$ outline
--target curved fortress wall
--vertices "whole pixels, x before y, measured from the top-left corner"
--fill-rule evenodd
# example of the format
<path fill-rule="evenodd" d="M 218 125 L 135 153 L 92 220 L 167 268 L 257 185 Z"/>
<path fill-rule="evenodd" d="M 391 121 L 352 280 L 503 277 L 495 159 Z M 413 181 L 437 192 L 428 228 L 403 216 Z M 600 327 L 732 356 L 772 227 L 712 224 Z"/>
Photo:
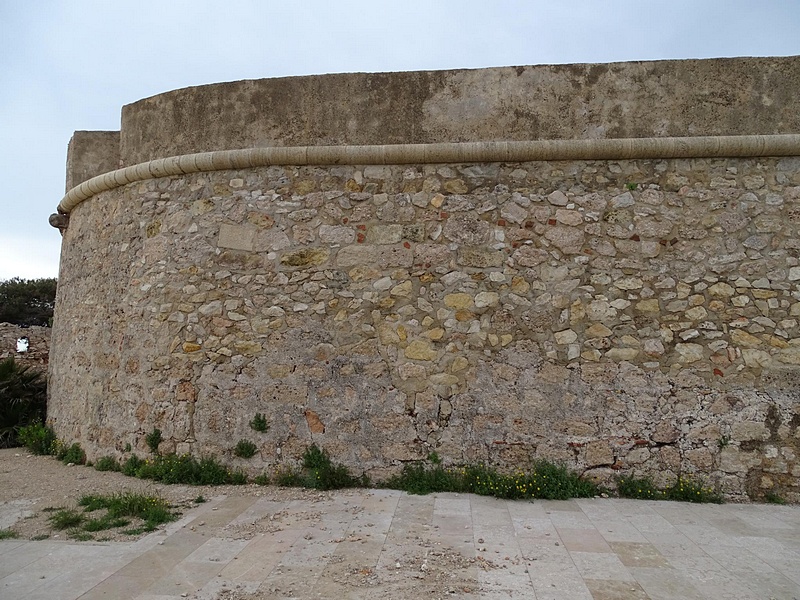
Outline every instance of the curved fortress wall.
<path fill-rule="evenodd" d="M 217 455 L 255 471 L 295 461 L 313 440 L 349 466 L 379 474 L 435 450 L 448 463 L 482 461 L 513 468 L 538 457 L 562 461 L 604 480 L 617 473 L 650 474 L 667 484 L 680 474 L 700 474 L 733 495 L 778 490 L 787 497 L 798 494 L 800 438 L 796 384 L 800 353 L 800 237 L 800 158 L 784 157 L 593 160 L 408 164 L 277 165 L 145 178 L 95 195 L 72 209 L 64 236 L 50 368 L 49 417 L 61 439 L 79 441 L 92 457 L 146 448 L 143 436 L 157 426 L 164 434 L 163 450 Z M 92 171 L 92 133 L 76 134 L 70 150 L 72 184 L 118 166 L 201 150 L 303 143 L 381 143 L 382 122 L 390 143 L 518 139 L 604 137 L 607 113 L 653 114 L 655 102 L 673 102 L 666 89 L 653 96 L 652 86 L 686 78 L 718 101 L 711 113 L 663 110 L 659 119 L 626 124 L 630 136 L 797 133 L 797 101 L 783 93 L 800 72 L 797 59 L 743 59 L 381 75 L 348 75 L 237 83 L 171 92 L 124 108 L 120 152 Z M 289 106 L 283 87 L 329 87 L 331 95 L 384 93 L 352 82 L 382 81 L 386 88 L 406 79 L 428 81 L 391 103 L 319 106 L 301 95 L 280 139 L 272 119 L 246 91 L 258 88 Z M 552 113 L 514 111 L 538 97 L 586 103 L 585 126 L 572 137 L 540 125 L 558 120 Z M 524 136 L 502 120 L 471 137 L 457 131 L 468 108 L 529 123 Z M 187 121 L 206 97 L 227 125 Z M 251 439 L 260 451 L 250 462 L 232 458 L 232 448 L 239 439 Z M 761 81 L 765 88 L 728 88 L 726 81 L 737 76 Z M 310 115 L 335 113 L 338 118 L 314 126 L 328 132 L 309 131 Z M 269 430 L 259 434 L 248 426 L 255 413 L 266 414 Z M 430 119 L 450 113 L 451 129 L 435 130 Z M 500 99 L 486 90 L 516 90 L 526 76 L 522 90 Z M 721 76 L 696 82 L 690 75 L 696 70 Z M 103 132 L 102 142 L 114 149 L 113 133 Z"/>

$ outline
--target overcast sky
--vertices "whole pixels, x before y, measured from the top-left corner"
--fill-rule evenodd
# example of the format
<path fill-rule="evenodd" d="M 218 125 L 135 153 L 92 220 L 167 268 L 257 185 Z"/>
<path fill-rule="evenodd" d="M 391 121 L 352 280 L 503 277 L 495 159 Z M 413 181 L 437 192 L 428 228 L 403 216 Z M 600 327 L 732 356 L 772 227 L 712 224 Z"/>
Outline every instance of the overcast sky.
<path fill-rule="evenodd" d="M 0 0 L 0 279 L 57 277 L 60 236 L 46 221 L 63 195 L 66 147 L 73 130 L 119 130 L 121 107 L 145 97 L 182 87 L 232 80 L 339 72 L 421 70 L 560 63 L 800 54 L 800 0 L 682 0 L 660 1 L 638 0 L 467 0 L 337 1 L 265 0 L 185 1 L 157 0 Z"/>

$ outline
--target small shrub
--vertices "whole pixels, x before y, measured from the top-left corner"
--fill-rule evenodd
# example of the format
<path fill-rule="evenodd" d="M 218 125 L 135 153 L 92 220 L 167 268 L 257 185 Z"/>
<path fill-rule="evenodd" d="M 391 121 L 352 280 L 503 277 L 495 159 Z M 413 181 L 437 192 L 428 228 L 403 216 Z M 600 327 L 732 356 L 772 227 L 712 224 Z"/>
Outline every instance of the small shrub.
<path fill-rule="evenodd" d="M 235 470 L 237 471 L 229 472 L 228 475 L 228 480 L 231 485 L 243 485 L 247 484 L 248 480 L 246 473 L 240 469 Z"/>
<path fill-rule="evenodd" d="M 194 503 L 199 504 L 207 502 L 203 495 L 198 495 L 193 501 Z"/>
<path fill-rule="evenodd" d="M 698 503 L 722 503 L 722 497 L 709 487 L 704 487 L 699 483 L 689 478 L 679 477 L 677 481 L 670 487 L 663 490 L 664 498 L 668 500 Z"/>
<path fill-rule="evenodd" d="M 79 443 L 73 443 L 72 445 L 65 449 L 63 453 L 59 453 L 58 458 L 65 464 L 70 464 L 83 465 L 86 461 L 86 455 Z"/>
<path fill-rule="evenodd" d="M 41 455 L 48 455 L 53 453 L 54 445 L 56 441 L 56 437 L 52 429 L 41 423 L 40 420 L 19 428 L 16 439 L 34 454 Z"/>
<path fill-rule="evenodd" d="M 305 485 L 305 480 L 302 474 L 297 470 L 290 468 L 286 468 L 277 470 L 274 477 L 274 480 L 277 485 L 284 487 L 301 487 Z"/>
<path fill-rule="evenodd" d="M 131 455 L 125 462 L 122 466 L 122 472 L 124 475 L 133 477 L 137 476 L 138 470 L 144 465 L 145 461 L 139 458 L 135 455 Z"/>
<path fill-rule="evenodd" d="M 199 463 L 199 479 L 198 483 L 201 485 L 222 485 L 229 482 L 229 476 L 228 472 L 224 466 L 218 462 L 212 457 L 203 457 Z"/>
<path fill-rule="evenodd" d="M 369 487 L 369 479 L 364 475 L 358 478 L 352 476 L 346 466 L 333 464 L 327 452 L 312 444 L 303 455 L 303 467 L 308 470 L 308 476 L 304 479 L 307 487 L 323 490 L 341 489 L 351 487 Z"/>
<path fill-rule="evenodd" d="M 257 448 L 255 444 L 250 441 L 245 439 L 241 439 L 235 447 L 233 452 L 235 456 L 242 458 L 248 459 L 254 456 L 256 452 Z"/>
<path fill-rule="evenodd" d="M 11 539 L 17 538 L 18 534 L 14 531 L 10 529 L 0 529 L 0 540 Z"/>
<path fill-rule="evenodd" d="M 249 423 L 250 427 L 255 431 L 264 433 L 268 431 L 268 427 L 267 420 L 264 414 L 260 413 L 256 413 L 252 420 Z"/>
<path fill-rule="evenodd" d="M 264 473 L 257 476 L 253 479 L 253 483 L 254 483 L 261 486 L 265 486 L 269 485 L 270 481 L 270 479 L 268 475 Z"/>
<path fill-rule="evenodd" d="M 681 477 L 670 487 L 662 489 L 657 488 L 650 477 L 639 478 L 627 477 L 622 477 L 617 480 L 617 489 L 620 497 L 639 499 L 666 500 L 700 503 L 722 503 L 722 497 L 709 487 L 705 487 L 689 478 Z"/>
<path fill-rule="evenodd" d="M 114 457 L 110 456 L 105 456 L 98 459 L 94 466 L 95 470 L 100 471 L 120 471 L 121 467 L 118 461 Z"/>
<path fill-rule="evenodd" d="M 145 441 L 148 447 L 152 453 L 157 455 L 159 452 L 159 447 L 162 441 L 162 433 L 160 429 L 154 428 L 152 432 L 151 432 L 145 436 Z"/>
<path fill-rule="evenodd" d="M 624 498 L 645 499 L 660 499 L 662 495 L 661 491 L 657 489 L 651 478 L 646 478 L 620 477 L 617 482 L 617 489 L 619 496 Z"/>

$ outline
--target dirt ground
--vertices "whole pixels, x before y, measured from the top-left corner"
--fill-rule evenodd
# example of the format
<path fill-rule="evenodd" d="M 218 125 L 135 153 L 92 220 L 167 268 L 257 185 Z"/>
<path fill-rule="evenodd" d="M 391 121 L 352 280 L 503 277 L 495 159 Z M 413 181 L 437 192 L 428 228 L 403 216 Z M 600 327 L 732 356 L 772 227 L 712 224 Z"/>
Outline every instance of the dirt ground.
<path fill-rule="evenodd" d="M 295 488 L 284 488 L 251 484 L 239 486 L 200 486 L 168 485 L 129 477 L 117 472 L 97 471 L 93 467 L 77 466 L 66 466 L 53 457 L 32 455 L 22 448 L 0 449 L 0 505 L 7 514 L 21 516 L 14 524 L 0 522 L 0 529 L 11 529 L 21 539 L 65 538 L 64 532 L 52 529 L 47 518 L 55 508 L 75 508 L 80 497 L 84 495 L 105 495 L 124 492 L 133 492 L 164 498 L 180 513 L 194 505 L 198 497 L 209 498 L 222 495 L 258 496 L 278 501 L 301 499 L 326 499 L 327 493 Z M 118 529 L 102 531 L 98 536 L 105 541 L 132 541 L 143 535 L 127 535 Z"/>

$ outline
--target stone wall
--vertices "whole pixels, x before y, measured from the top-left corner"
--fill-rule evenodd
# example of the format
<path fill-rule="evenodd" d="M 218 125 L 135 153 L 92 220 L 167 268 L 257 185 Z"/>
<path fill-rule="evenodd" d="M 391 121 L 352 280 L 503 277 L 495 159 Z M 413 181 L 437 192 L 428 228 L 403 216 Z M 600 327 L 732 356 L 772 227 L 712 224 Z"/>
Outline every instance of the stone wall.
<path fill-rule="evenodd" d="M 45 372 L 48 367 L 50 336 L 51 329 L 47 327 L 32 326 L 24 328 L 10 323 L 0 323 L 0 361 L 12 356 L 22 364 L 28 365 Z M 16 340 L 26 335 L 30 340 L 29 351 L 25 353 L 16 353 Z"/>
<path fill-rule="evenodd" d="M 296 460 L 313 441 L 350 466 L 378 476 L 435 451 L 449 464 L 482 461 L 509 468 L 539 458 L 560 461 L 606 482 L 616 474 L 651 475 L 664 484 L 681 474 L 698 474 L 730 495 L 758 497 L 770 489 L 798 500 L 800 421 L 796 387 L 800 352 L 800 158 L 752 159 L 630 160 L 385 166 L 267 167 L 156 178 L 105 191 L 75 207 L 64 233 L 51 365 L 49 418 L 62 438 L 81 442 L 91 458 L 132 447 L 145 452 L 144 435 L 157 426 L 164 434 L 163 450 L 217 455 L 254 472 Z M 232 457 L 232 447 L 243 437 L 257 443 L 260 453 L 248 462 Z M 247 425 L 258 411 L 268 416 L 269 432 L 257 433 Z"/>
<path fill-rule="evenodd" d="M 699 60 L 642 61 L 622 63 L 521 66 L 483 69 L 392 73 L 355 73 L 242 81 L 180 89 L 123 106 L 119 156 L 125 166 L 174 155 L 196 152 L 272 146 L 406 144 L 475 141 L 628 138 L 800 133 L 800 61 L 796 56 Z"/>

